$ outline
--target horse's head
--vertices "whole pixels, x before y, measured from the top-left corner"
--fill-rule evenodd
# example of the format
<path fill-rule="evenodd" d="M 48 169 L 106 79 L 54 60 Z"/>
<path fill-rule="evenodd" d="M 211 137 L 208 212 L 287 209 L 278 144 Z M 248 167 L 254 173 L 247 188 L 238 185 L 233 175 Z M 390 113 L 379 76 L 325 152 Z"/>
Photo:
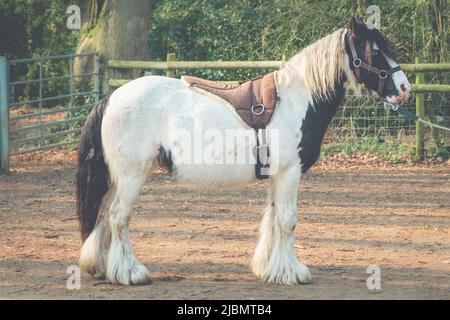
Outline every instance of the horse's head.
<path fill-rule="evenodd" d="M 410 97 L 411 91 L 411 87 L 406 76 L 400 68 L 388 43 L 380 32 L 376 29 L 369 29 L 365 23 L 359 17 L 358 19 L 352 18 L 349 30 L 346 37 L 346 50 L 349 56 L 350 62 L 350 66 L 355 76 L 357 82 L 362 83 L 372 92 L 376 92 L 380 98 L 385 100 L 390 103 L 397 104 L 405 101 Z"/>

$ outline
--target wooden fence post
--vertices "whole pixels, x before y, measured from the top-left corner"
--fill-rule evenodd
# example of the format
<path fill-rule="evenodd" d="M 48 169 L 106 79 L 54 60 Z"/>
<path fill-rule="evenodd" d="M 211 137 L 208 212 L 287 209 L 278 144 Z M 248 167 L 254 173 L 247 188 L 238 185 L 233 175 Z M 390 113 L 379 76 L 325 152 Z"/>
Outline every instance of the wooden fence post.
<path fill-rule="evenodd" d="M 424 128 L 422 123 L 416 121 L 416 141 L 415 156 L 415 160 L 420 161 L 424 160 Z M 422 118 L 425 114 L 425 94 L 416 92 L 416 115 Z M 415 80 L 417 85 L 423 84 L 425 79 L 424 73 L 416 72 L 416 76 Z M 422 62 L 420 58 L 416 58 L 416 65 Z"/>
<path fill-rule="evenodd" d="M 167 62 L 169 65 L 171 61 L 176 61 L 176 54 L 174 53 L 168 53 L 167 56 Z M 176 77 L 176 70 L 167 69 L 166 74 L 167 77 Z"/>
<path fill-rule="evenodd" d="M 10 153 L 9 138 L 9 98 L 8 93 L 9 77 L 8 62 L 6 57 L 0 57 L 0 171 L 7 172 L 9 171 L 9 157 Z"/>
<path fill-rule="evenodd" d="M 94 71 L 93 69 L 95 79 L 94 81 L 95 99 L 95 103 L 97 104 L 99 102 L 101 93 L 100 73 L 100 57 L 98 53 L 95 53 L 94 57 L 93 55 L 94 65 Z"/>

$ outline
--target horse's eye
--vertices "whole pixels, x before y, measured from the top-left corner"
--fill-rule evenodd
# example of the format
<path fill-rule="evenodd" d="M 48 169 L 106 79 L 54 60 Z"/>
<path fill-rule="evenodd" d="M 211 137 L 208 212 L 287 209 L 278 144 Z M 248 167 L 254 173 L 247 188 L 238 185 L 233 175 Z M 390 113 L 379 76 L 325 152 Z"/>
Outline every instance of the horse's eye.
<path fill-rule="evenodd" d="M 379 50 L 374 49 L 373 51 L 372 49 L 372 56 L 374 56 L 374 57 L 378 55 L 379 54 Z"/>

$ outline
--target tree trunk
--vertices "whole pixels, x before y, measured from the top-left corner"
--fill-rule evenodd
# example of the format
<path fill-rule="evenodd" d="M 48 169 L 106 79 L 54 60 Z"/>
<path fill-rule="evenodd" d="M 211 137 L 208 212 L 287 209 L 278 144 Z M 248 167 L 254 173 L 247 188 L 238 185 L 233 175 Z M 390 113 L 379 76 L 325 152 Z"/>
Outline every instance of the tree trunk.
<path fill-rule="evenodd" d="M 102 90 L 104 94 L 109 92 L 107 81 L 108 77 L 136 77 L 140 75 L 135 71 L 122 72 L 109 70 L 104 66 L 109 59 L 130 60 L 148 60 L 150 55 L 148 40 L 148 33 L 151 14 L 151 0 L 133 0 L 129 1 L 117 0 L 80 0 L 79 3 L 82 14 L 82 23 L 81 35 L 77 53 L 90 52 L 96 52 L 100 54 L 102 66 L 100 70 L 101 72 L 101 78 Z M 92 72 L 93 68 L 92 59 L 79 58 L 74 61 L 74 74 L 78 74 Z M 84 84 L 80 81 L 77 86 L 81 88 Z"/>

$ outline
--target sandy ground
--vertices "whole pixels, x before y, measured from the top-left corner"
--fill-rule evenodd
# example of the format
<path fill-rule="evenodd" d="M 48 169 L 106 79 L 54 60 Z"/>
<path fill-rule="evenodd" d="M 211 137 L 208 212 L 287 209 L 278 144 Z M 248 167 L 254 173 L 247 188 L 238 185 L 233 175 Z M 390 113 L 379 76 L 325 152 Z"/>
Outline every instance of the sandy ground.
<path fill-rule="evenodd" d="M 135 254 L 149 267 L 152 277 L 152 285 L 133 287 L 116 286 L 93 280 L 83 273 L 80 290 L 66 289 L 67 268 L 77 263 L 80 245 L 77 222 L 74 218 L 74 160 L 72 155 L 55 159 L 14 160 L 11 173 L 0 177 L 0 299 L 303 299 L 450 299 L 450 166 L 373 169 L 369 166 L 346 169 L 315 168 L 303 178 L 299 193 L 297 239 L 297 254 L 310 267 L 315 281 L 310 285 L 287 286 L 262 283 L 249 272 L 249 265 L 256 242 L 258 227 L 264 205 L 265 183 L 258 183 L 241 190 L 194 190 L 188 185 L 172 181 L 171 177 L 159 172 L 150 177 L 136 206 L 131 226 Z M 367 268 L 370 264 L 381 268 L 381 290 L 371 291 L 366 288 Z"/>

